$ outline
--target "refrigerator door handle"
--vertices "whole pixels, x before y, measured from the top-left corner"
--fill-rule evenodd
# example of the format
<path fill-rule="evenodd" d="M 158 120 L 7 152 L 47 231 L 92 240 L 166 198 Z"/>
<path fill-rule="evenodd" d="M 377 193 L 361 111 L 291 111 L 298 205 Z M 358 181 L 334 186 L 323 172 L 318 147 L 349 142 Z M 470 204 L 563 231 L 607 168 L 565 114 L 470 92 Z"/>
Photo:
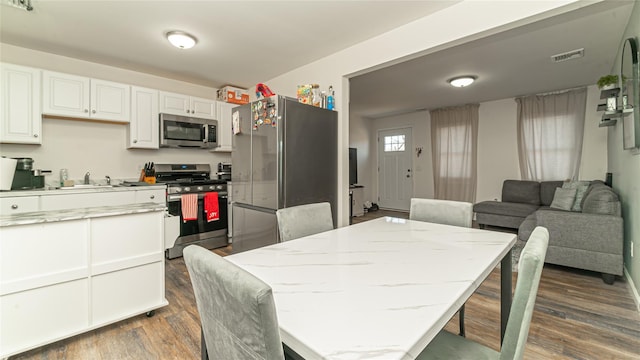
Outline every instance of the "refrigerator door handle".
<path fill-rule="evenodd" d="M 252 205 L 242 203 L 238 202 L 234 202 L 233 205 L 238 207 L 252 210 L 271 214 L 275 214 L 276 213 L 276 209 L 263 207 Z"/>

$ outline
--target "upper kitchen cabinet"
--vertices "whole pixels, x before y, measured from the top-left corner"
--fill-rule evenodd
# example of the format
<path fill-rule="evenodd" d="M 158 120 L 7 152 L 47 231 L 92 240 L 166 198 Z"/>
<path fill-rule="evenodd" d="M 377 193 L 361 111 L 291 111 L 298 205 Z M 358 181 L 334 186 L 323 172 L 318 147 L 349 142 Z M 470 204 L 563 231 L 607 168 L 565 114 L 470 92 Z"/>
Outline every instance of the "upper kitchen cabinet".
<path fill-rule="evenodd" d="M 164 113 L 182 116 L 186 116 L 209 119 L 216 119 L 216 101 L 208 99 L 201 98 L 180 94 L 160 91 L 160 113 Z"/>
<path fill-rule="evenodd" d="M 55 72 L 43 71 L 43 114 L 80 118 L 88 118 L 94 120 L 100 120 L 120 122 L 129 122 L 130 116 L 130 85 Z"/>
<path fill-rule="evenodd" d="M 0 143 L 41 144 L 41 103 L 40 98 L 41 70 L 12 64 L 1 63 L 0 68 L 1 97 L 0 102 Z"/>
<path fill-rule="evenodd" d="M 232 149 L 232 109 L 240 105 L 235 104 L 223 102 L 217 102 L 217 106 L 218 134 L 219 135 L 218 142 L 218 147 L 212 150 L 218 152 L 230 152 Z"/>
<path fill-rule="evenodd" d="M 153 89 L 131 86 L 131 120 L 129 125 L 128 140 L 127 148 L 134 148 L 159 149 L 159 121 L 158 98 L 158 91 Z"/>

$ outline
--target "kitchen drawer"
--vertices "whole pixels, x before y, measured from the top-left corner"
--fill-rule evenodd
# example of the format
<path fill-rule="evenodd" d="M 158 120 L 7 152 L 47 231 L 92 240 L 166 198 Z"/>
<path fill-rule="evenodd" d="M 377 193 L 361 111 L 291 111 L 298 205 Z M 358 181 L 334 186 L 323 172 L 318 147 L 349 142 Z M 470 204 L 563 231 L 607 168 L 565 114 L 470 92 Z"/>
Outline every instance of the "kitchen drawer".
<path fill-rule="evenodd" d="M 14 197 L 0 198 L 0 215 L 4 216 L 7 215 L 23 213 L 28 212 L 34 212 L 39 210 L 38 205 L 38 196 L 26 196 L 24 197 Z"/>
<path fill-rule="evenodd" d="M 88 276 L 87 245 L 87 222 L 83 220 L 8 227 L 2 229 L 2 240 L 0 244 L 0 295 L 77 279 Z"/>
<path fill-rule="evenodd" d="M 91 290 L 93 302 L 92 307 L 92 326 L 101 325 L 119 319 L 147 312 L 164 304 L 164 272 L 162 259 L 157 262 L 104 274 L 93 277 Z"/>
<path fill-rule="evenodd" d="M 160 211 L 122 216 L 116 216 L 92 219 L 91 224 L 91 253 L 92 275 L 99 274 L 121 268 L 134 266 L 163 259 L 164 243 L 164 214 Z"/>
<path fill-rule="evenodd" d="M 77 280 L 16 293 L 0 297 L 0 311 L 2 315 L 0 319 L 0 358 L 5 358 L 7 354 L 19 352 L 51 342 L 77 333 L 89 327 L 89 279 Z"/>
<path fill-rule="evenodd" d="M 135 203 L 145 203 L 150 202 L 155 203 L 162 204 L 166 203 L 166 189 L 156 189 L 152 190 L 137 190 L 135 193 Z"/>
<path fill-rule="evenodd" d="M 62 210 L 107 206 L 111 206 L 131 204 L 135 203 L 135 195 L 133 191 L 122 191 L 118 192 L 114 191 L 108 191 L 110 192 L 65 194 L 57 195 L 46 195 L 41 197 L 41 211 Z"/>

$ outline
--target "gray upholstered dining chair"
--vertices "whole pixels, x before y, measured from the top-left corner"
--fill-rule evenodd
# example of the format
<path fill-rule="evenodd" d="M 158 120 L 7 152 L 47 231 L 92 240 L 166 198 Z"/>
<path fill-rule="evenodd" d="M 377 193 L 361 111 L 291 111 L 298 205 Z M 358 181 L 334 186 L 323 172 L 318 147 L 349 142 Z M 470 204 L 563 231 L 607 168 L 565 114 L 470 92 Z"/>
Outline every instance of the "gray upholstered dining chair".
<path fill-rule="evenodd" d="M 410 220 L 415 220 L 442 224 L 463 227 L 472 227 L 473 211 L 473 204 L 465 202 L 446 200 L 412 198 L 410 205 Z M 463 304 L 459 311 L 459 335 L 465 336 L 464 316 L 465 312 L 465 305 Z"/>
<path fill-rule="evenodd" d="M 456 226 L 465 227 L 471 227 L 473 216 L 473 204 L 466 202 L 446 200 L 428 199 L 412 198 L 410 208 L 410 220 L 416 220 Z"/>
<path fill-rule="evenodd" d="M 280 209 L 276 211 L 277 220 L 280 238 L 282 242 L 291 240 L 310 235 L 334 229 L 332 213 L 330 203 L 324 202 L 296 206 Z"/>
<path fill-rule="evenodd" d="M 201 319 L 202 337 L 202 359 L 209 359 L 208 354 L 217 359 L 284 359 L 284 352 L 279 333 L 279 329 L 272 290 L 267 284 L 241 268 L 210 251 L 194 244 L 185 248 L 183 254 L 194 290 L 197 307 Z"/>
<path fill-rule="evenodd" d="M 510 313 L 502 345 L 501 351 L 499 352 L 462 337 L 455 335 L 443 330 L 428 344 L 426 348 L 417 358 L 418 360 L 457 359 L 483 359 L 518 360 L 523 358 L 524 351 L 527 340 L 536 297 L 549 241 L 549 234 L 547 229 L 543 227 L 536 227 L 530 236 L 521 254 L 518 266 L 518 276 Z"/>

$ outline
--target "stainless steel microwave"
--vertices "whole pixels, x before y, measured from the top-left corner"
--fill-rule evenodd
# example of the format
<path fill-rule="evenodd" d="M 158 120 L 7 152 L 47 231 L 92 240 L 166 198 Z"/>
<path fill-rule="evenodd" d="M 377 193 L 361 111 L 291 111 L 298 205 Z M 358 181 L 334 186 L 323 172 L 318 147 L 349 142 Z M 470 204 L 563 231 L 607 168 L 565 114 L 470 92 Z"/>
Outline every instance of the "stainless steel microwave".
<path fill-rule="evenodd" d="M 218 133 L 217 135 L 218 124 L 217 120 L 188 117 L 162 113 L 160 116 L 160 147 L 185 147 L 208 148 L 215 148 L 218 144 Z"/>

